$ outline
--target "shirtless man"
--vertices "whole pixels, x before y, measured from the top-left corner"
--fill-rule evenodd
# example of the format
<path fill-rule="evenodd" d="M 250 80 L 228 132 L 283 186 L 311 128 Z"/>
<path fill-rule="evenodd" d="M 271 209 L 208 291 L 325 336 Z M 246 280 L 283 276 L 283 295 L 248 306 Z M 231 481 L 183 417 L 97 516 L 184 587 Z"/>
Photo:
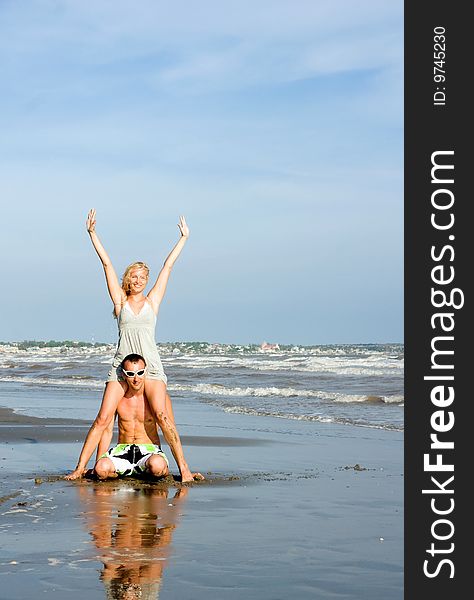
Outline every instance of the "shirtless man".
<path fill-rule="evenodd" d="M 72 480 L 82 477 L 86 471 L 88 463 L 102 436 L 106 431 L 116 412 L 118 416 L 119 437 L 117 445 L 98 458 L 94 468 L 96 475 L 101 479 L 114 478 L 120 475 L 132 475 L 147 472 L 157 477 L 162 477 L 168 474 L 168 460 L 161 448 L 155 419 L 144 393 L 146 368 L 144 358 L 135 354 L 130 354 L 122 361 L 122 369 L 128 385 L 127 391 L 116 407 L 102 403 L 98 414 L 88 433 L 82 449 L 76 469 L 64 478 Z M 191 473 L 185 461 L 179 436 L 169 435 L 168 431 L 162 430 L 182 475 L 182 482 L 204 478 L 200 473 Z"/>

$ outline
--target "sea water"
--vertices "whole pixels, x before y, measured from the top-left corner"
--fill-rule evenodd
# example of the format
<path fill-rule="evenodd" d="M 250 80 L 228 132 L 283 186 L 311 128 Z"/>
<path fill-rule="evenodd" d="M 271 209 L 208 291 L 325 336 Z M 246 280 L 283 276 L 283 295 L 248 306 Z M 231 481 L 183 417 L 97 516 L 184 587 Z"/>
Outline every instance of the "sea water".
<path fill-rule="evenodd" d="M 404 347 L 399 344 L 380 344 L 285 346 L 264 350 L 258 345 L 213 344 L 202 342 L 176 342 L 157 345 L 168 377 L 168 390 L 174 402 L 205 403 L 229 412 L 324 423 L 334 423 L 391 430 L 403 431 L 403 387 Z M 0 405 L 11 407 L 18 412 L 41 417 L 65 417 L 92 420 L 96 413 L 114 351 L 114 345 L 81 345 L 70 342 L 50 347 L 19 344 L 0 344 Z"/>

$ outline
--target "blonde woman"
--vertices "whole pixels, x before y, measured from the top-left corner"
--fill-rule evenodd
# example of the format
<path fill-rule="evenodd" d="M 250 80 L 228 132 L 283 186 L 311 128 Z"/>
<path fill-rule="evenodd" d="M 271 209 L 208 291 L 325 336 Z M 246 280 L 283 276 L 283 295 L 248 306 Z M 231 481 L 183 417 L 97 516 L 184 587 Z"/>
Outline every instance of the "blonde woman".
<path fill-rule="evenodd" d="M 100 259 L 104 269 L 108 291 L 114 306 L 114 313 L 118 323 L 119 338 L 111 369 L 108 376 L 100 410 L 96 422 L 102 436 L 99 443 L 98 456 L 107 451 L 112 436 L 113 418 L 117 405 L 127 390 L 126 376 L 121 367 L 123 359 L 131 353 L 142 355 L 146 362 L 145 383 L 145 394 L 153 412 L 177 463 L 183 482 L 192 481 L 193 476 L 185 460 L 179 436 L 176 428 L 170 399 L 166 389 L 167 380 L 155 342 L 155 329 L 157 314 L 166 289 L 171 270 L 182 250 L 189 236 L 189 229 L 182 215 L 179 221 L 180 238 L 168 256 L 151 290 L 145 295 L 145 291 L 149 278 L 149 268 L 144 262 L 136 262 L 127 267 L 123 276 L 121 286 L 109 257 L 96 232 L 96 212 L 93 208 L 88 214 L 86 225 L 93 245 Z M 85 470 L 81 464 L 67 478 L 72 479 L 81 477 Z M 99 431 L 92 436 L 98 437 Z"/>

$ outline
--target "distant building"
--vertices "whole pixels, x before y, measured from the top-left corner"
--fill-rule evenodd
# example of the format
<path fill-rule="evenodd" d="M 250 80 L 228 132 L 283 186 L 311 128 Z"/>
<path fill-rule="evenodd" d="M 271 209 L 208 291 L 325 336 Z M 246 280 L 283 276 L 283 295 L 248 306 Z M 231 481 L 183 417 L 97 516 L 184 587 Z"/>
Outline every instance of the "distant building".
<path fill-rule="evenodd" d="M 271 351 L 278 350 L 280 349 L 278 344 L 271 344 L 264 341 L 260 346 L 260 350 L 265 351 Z"/>

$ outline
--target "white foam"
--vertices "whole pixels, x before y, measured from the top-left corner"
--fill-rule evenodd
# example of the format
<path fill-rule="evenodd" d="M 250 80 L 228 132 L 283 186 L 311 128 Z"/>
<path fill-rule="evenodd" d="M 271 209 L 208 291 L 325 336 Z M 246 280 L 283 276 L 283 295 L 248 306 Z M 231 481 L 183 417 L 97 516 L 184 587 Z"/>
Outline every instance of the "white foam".
<path fill-rule="evenodd" d="M 177 391 L 192 392 L 202 395 L 222 396 L 251 397 L 315 398 L 325 401 L 344 403 L 371 402 L 378 401 L 388 404 L 400 404 L 404 402 L 403 395 L 382 396 L 363 394 L 348 394 L 318 390 L 310 390 L 290 388 L 280 388 L 275 386 L 261 387 L 227 387 L 221 384 L 201 383 L 189 385 L 171 384 L 167 387 L 171 393 Z M 90 379 L 85 376 L 75 376 L 53 379 L 47 377 L 15 376 L 2 376 L 0 382 L 19 383 L 42 386 L 102 389 L 104 385 L 104 381 Z"/>
<path fill-rule="evenodd" d="M 256 397 L 283 397 L 288 398 L 292 397 L 315 398 L 326 401 L 346 403 L 363 402 L 371 402 L 378 401 L 388 403 L 402 403 L 404 399 L 403 396 L 386 396 L 346 394 L 316 390 L 306 390 L 290 388 L 266 387 L 235 387 L 229 388 L 219 384 L 206 384 L 184 385 L 175 384 L 169 386 L 169 391 L 185 391 L 194 392 L 205 395 L 247 397 L 251 396 Z"/>
<path fill-rule="evenodd" d="M 286 413 L 284 414 L 276 412 L 259 410 L 238 406 L 224 406 L 226 407 L 221 407 L 225 412 L 237 414 L 243 414 L 255 416 L 265 416 L 283 419 L 324 423 L 334 423 L 344 425 L 350 425 L 369 428 L 396 431 L 403 431 L 403 428 L 388 424 L 387 425 L 381 424 L 369 423 L 343 418 L 333 417 L 318 415 L 298 415 L 290 413 Z"/>
<path fill-rule="evenodd" d="M 47 377 L 31 377 L 27 376 L 23 377 L 19 376 L 4 376 L 0 378 L 0 382 L 22 383 L 32 385 L 62 387 L 75 387 L 92 388 L 96 389 L 104 387 L 104 382 L 90 379 L 86 380 L 73 378 L 52 379 Z"/>
<path fill-rule="evenodd" d="M 390 404 L 399 404 L 403 405 L 404 403 L 404 396 L 402 395 L 395 395 L 391 396 L 383 396 L 382 398 L 385 403 Z"/>
<path fill-rule="evenodd" d="M 194 356 L 168 357 L 162 360 L 165 364 L 176 365 L 198 370 L 222 367 L 245 368 L 260 371 L 288 371 L 350 375 L 374 376 L 402 374 L 404 367 L 404 361 L 378 356 L 354 359 L 345 357 L 328 356 L 312 357 L 296 357 L 275 356 L 262 358 L 254 355 L 229 357 L 230 356 Z"/>

